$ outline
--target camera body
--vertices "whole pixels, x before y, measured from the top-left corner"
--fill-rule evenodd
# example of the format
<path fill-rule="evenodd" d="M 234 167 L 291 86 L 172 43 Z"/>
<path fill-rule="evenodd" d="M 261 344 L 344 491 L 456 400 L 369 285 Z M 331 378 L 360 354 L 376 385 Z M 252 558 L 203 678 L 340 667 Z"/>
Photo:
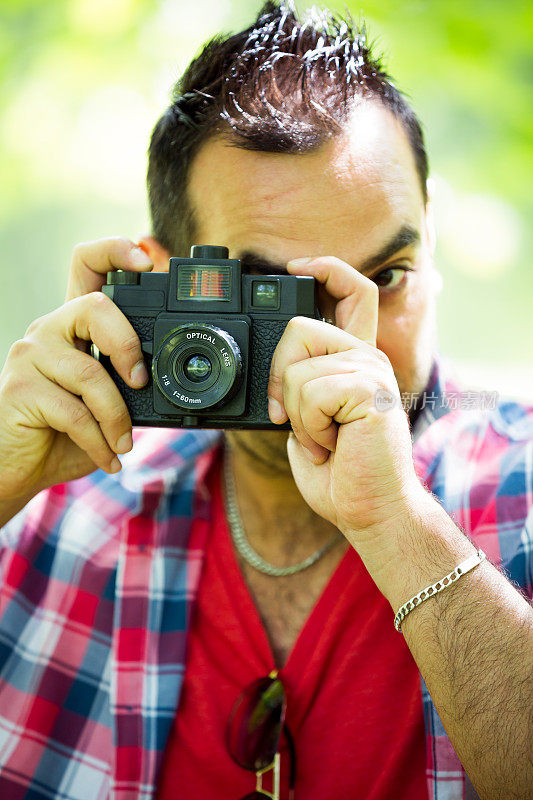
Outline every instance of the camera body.
<path fill-rule="evenodd" d="M 317 285 L 314 278 L 305 276 L 243 274 L 240 260 L 228 259 L 228 248 L 217 246 L 193 246 L 190 258 L 171 258 L 168 273 L 139 273 L 120 271 L 108 273 L 108 281 L 102 290 L 123 312 L 139 337 L 150 377 L 147 385 L 141 389 L 132 389 L 120 377 L 107 357 L 99 353 L 94 353 L 110 373 L 124 399 L 134 426 L 239 429 L 290 429 L 289 423 L 274 426 L 267 415 L 267 389 L 272 356 L 288 322 L 294 316 L 320 317 L 317 305 Z"/>

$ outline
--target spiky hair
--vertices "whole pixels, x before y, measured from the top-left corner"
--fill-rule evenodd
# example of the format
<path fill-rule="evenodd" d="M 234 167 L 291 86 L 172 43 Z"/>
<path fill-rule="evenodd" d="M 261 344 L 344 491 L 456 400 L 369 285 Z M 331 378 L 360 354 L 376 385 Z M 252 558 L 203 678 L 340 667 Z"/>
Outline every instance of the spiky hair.
<path fill-rule="evenodd" d="M 274 153 L 304 153 L 320 146 L 327 139 L 341 132 L 355 100 L 368 97 L 389 109 L 402 124 L 411 145 L 425 200 L 428 164 L 421 126 L 405 97 L 396 87 L 368 42 L 365 25 L 356 28 L 351 20 L 343 19 L 324 9 L 311 9 L 302 20 L 298 19 L 291 0 L 267 1 L 251 26 L 235 35 L 214 37 L 190 64 L 174 88 L 171 104 L 155 126 L 149 152 L 148 186 L 154 236 L 173 254 L 185 255 L 194 236 L 194 216 L 187 199 L 186 189 L 189 167 L 200 146 L 215 134 L 227 134 L 236 147 Z"/>

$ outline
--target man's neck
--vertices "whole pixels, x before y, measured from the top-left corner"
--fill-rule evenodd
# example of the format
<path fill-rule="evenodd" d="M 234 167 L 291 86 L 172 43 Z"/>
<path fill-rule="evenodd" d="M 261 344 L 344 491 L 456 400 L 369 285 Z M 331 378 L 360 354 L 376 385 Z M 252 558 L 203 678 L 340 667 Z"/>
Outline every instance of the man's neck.
<path fill-rule="evenodd" d="M 231 432 L 226 435 L 226 444 L 229 448 L 236 490 L 236 498 L 245 533 L 252 546 L 256 545 L 265 559 L 270 557 L 280 566 L 280 560 L 290 563 L 305 558 L 328 541 L 337 533 L 341 542 L 342 536 L 331 523 L 327 522 L 313 512 L 303 499 L 293 479 L 286 451 L 287 433 L 275 432 Z"/>

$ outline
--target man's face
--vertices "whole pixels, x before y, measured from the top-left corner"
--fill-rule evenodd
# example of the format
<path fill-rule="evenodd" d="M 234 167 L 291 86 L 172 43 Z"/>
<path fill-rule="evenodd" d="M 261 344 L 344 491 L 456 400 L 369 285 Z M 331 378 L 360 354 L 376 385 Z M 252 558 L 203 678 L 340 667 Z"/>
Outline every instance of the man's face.
<path fill-rule="evenodd" d="M 376 104 L 366 103 L 358 106 L 345 133 L 312 152 L 299 155 L 275 154 L 242 150 L 218 138 L 204 144 L 191 166 L 189 196 L 197 222 L 195 243 L 227 245 L 231 258 L 243 258 L 245 263 L 283 270 L 288 260 L 309 256 L 337 256 L 380 285 L 379 316 L 377 345 L 390 358 L 401 392 L 421 391 L 428 380 L 435 340 L 435 276 L 432 260 L 432 241 L 419 180 L 409 142 L 394 115 Z"/>

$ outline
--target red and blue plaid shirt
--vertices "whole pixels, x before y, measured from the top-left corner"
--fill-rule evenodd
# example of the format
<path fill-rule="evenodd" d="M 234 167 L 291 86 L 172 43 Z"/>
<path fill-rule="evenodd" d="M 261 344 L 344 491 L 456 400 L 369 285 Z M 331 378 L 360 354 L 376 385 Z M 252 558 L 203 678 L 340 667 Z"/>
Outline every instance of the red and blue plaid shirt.
<path fill-rule="evenodd" d="M 217 452 L 220 433 L 161 429 L 136 429 L 134 450 L 122 458 L 123 470 L 115 476 L 98 471 L 85 478 L 41 492 L 1 532 L 0 657 L 0 797 L 10 800 L 147 800 L 153 797 L 169 731 L 178 707 L 184 672 L 186 636 L 205 556 L 201 545 L 193 550 L 187 545 L 192 522 L 208 534 L 211 504 L 204 479 Z M 468 409 L 469 398 L 435 366 L 413 433 L 415 461 L 419 475 L 459 526 L 530 596 L 532 589 L 533 487 L 533 408 L 510 401 L 498 403 L 495 408 Z M 427 737 L 427 775 L 429 800 L 470 800 L 477 797 L 447 737 L 427 690 L 422 686 Z"/>

